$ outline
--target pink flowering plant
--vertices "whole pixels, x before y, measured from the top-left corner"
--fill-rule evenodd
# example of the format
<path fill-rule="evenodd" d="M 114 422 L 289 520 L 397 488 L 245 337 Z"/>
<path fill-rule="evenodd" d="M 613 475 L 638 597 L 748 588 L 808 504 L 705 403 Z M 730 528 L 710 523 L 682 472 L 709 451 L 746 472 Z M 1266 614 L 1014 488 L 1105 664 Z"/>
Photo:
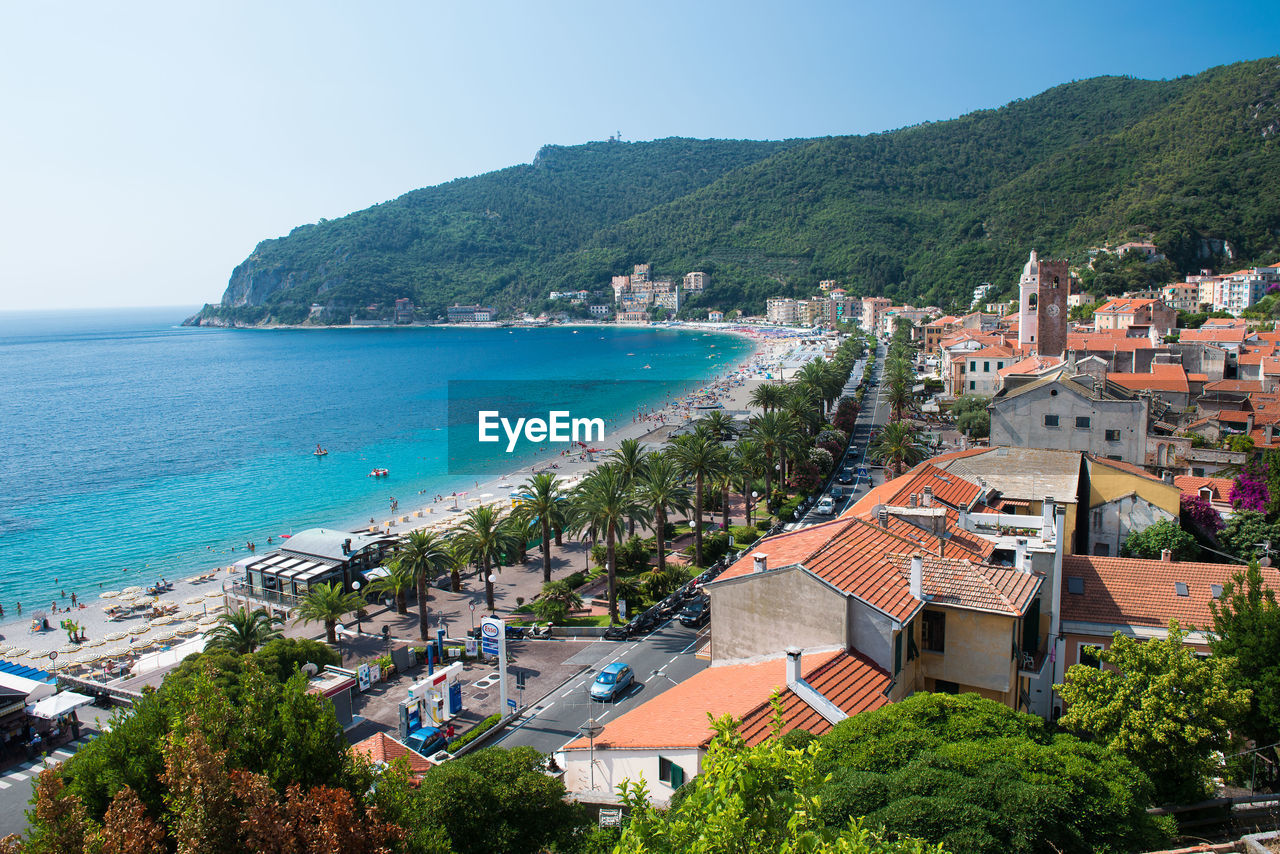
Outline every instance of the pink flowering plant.
<path fill-rule="evenodd" d="M 1198 495 L 1183 495 L 1180 502 L 1181 518 L 1184 522 L 1192 522 L 1198 529 L 1211 533 L 1215 533 L 1224 527 L 1224 523 L 1220 515 L 1208 500 Z"/>
<path fill-rule="evenodd" d="M 1251 510 L 1264 513 L 1268 510 L 1269 493 L 1265 480 L 1265 473 L 1256 464 L 1250 463 L 1237 476 L 1228 499 L 1235 509 Z"/>

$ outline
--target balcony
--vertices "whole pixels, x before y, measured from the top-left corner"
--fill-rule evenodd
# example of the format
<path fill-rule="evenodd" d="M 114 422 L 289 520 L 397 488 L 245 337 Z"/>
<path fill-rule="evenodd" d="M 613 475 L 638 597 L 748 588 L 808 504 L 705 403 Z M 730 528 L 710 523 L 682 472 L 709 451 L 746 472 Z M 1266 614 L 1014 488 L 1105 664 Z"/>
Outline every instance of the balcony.
<path fill-rule="evenodd" d="M 1021 646 L 1015 645 L 1013 651 L 1014 657 L 1018 664 L 1018 675 L 1026 677 L 1037 677 L 1042 673 L 1044 665 L 1048 658 L 1048 646 L 1047 637 L 1041 639 L 1040 649 L 1034 653 L 1021 650 Z"/>

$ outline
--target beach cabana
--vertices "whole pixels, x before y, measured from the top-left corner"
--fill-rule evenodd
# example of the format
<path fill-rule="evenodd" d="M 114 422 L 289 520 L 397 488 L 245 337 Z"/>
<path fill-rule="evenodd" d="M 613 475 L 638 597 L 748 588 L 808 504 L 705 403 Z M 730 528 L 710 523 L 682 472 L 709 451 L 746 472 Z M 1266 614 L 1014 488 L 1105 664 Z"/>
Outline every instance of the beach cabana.
<path fill-rule="evenodd" d="M 0 688 L 23 692 L 28 702 L 34 702 L 51 695 L 57 690 L 54 682 L 39 681 L 12 673 L 0 671 Z"/>
<path fill-rule="evenodd" d="M 53 720 L 78 708 L 92 703 L 94 698 L 71 691 L 63 691 L 45 698 L 28 709 L 28 713 L 33 716 L 49 720 Z"/>

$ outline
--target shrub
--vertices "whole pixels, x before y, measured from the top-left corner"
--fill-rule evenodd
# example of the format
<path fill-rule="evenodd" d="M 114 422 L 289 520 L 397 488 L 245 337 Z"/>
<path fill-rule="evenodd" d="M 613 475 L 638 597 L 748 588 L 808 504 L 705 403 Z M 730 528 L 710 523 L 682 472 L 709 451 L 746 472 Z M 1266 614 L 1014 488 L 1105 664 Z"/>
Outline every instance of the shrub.
<path fill-rule="evenodd" d="M 562 579 L 570 588 L 576 589 L 586 583 L 587 579 L 587 574 L 583 571 L 576 571 Z"/>
<path fill-rule="evenodd" d="M 729 533 L 719 532 L 704 537 L 703 548 L 703 560 L 708 565 L 717 561 L 727 553 L 731 546 L 731 539 Z"/>
<path fill-rule="evenodd" d="M 785 502 L 779 509 L 777 515 L 779 519 L 785 522 L 794 521 L 798 507 L 805 497 L 801 494 L 797 494 Z"/>
<path fill-rule="evenodd" d="M 447 748 L 450 752 L 454 752 L 477 738 L 484 733 L 498 724 L 501 719 L 500 714 L 493 714 L 483 720 L 470 730 L 450 743 Z"/>
<path fill-rule="evenodd" d="M 752 526 L 739 525 L 730 527 L 730 532 L 734 540 L 741 544 L 749 544 L 755 541 L 759 536 L 757 526 Z"/>

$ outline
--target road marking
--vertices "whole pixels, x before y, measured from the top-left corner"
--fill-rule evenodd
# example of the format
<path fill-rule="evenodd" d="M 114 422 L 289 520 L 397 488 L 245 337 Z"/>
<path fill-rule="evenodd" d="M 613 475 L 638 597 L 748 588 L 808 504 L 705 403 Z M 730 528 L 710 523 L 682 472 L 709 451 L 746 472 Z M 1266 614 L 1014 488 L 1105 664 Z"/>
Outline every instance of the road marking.
<path fill-rule="evenodd" d="M 12 784 L 8 783 L 9 782 L 0 781 L 0 790 L 10 788 Z"/>
<path fill-rule="evenodd" d="M 27 774 L 19 773 L 12 773 L 6 776 L 6 778 L 12 780 L 25 781 L 29 779 L 29 777 Z"/>

